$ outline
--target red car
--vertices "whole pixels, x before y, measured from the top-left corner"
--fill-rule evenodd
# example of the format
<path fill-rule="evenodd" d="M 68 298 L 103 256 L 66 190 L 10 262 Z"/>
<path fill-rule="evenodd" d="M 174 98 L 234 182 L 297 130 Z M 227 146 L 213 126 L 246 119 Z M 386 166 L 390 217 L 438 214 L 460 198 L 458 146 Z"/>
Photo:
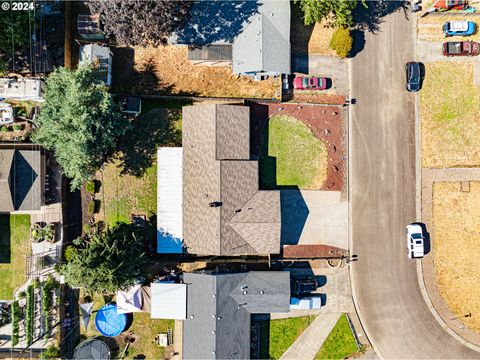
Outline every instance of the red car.
<path fill-rule="evenodd" d="M 296 78 L 295 78 L 293 83 L 294 89 L 303 90 L 323 90 L 327 88 L 327 78 L 323 77 L 298 77 Z"/>
<path fill-rule="evenodd" d="M 479 55 L 479 43 L 471 41 L 459 41 L 457 42 L 445 42 L 443 45 L 443 55 L 448 56 L 474 56 Z"/>
<path fill-rule="evenodd" d="M 440 11 L 449 10 L 463 10 L 467 5 L 468 1 L 466 0 L 438 0 L 434 2 L 433 7 L 438 10 Z"/>

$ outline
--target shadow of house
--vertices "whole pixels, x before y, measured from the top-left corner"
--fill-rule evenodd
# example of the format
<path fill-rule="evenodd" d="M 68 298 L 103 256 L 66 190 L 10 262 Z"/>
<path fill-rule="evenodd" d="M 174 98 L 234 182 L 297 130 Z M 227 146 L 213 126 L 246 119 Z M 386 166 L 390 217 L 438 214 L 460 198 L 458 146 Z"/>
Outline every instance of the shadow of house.
<path fill-rule="evenodd" d="M 183 26 L 170 36 L 168 42 L 173 44 L 190 46 L 188 58 L 204 65 L 213 65 L 218 61 L 231 61 L 234 74 L 241 74 L 253 76 L 286 74 L 290 73 L 290 2 L 286 0 L 277 1 L 269 0 L 260 2 L 254 1 L 226 1 L 215 0 L 211 1 L 196 1 L 190 9 L 189 14 Z"/>
<path fill-rule="evenodd" d="M 11 263 L 11 242 L 10 235 L 11 237 L 10 217 L 4 214 L 0 214 L 0 264 L 7 264 Z"/>
<path fill-rule="evenodd" d="M 9 213 L 17 211 L 31 211 L 40 210 L 41 206 L 45 204 L 45 157 L 43 151 L 39 146 L 31 145 L 13 146 L 5 145 L 0 147 L 0 213 Z"/>
<path fill-rule="evenodd" d="M 298 244 L 300 238 L 310 212 L 299 188 L 295 184 L 278 186 L 277 181 L 277 162 L 276 157 L 269 156 L 269 132 L 268 123 L 269 119 L 267 106 L 257 104 L 255 111 L 258 111 L 251 122 L 257 121 L 257 124 L 253 124 L 256 134 L 252 135 L 251 140 L 252 147 L 259 161 L 260 189 L 279 190 L 280 194 L 281 231 L 280 240 L 281 246 Z M 260 114 L 264 116 L 256 116 Z"/>

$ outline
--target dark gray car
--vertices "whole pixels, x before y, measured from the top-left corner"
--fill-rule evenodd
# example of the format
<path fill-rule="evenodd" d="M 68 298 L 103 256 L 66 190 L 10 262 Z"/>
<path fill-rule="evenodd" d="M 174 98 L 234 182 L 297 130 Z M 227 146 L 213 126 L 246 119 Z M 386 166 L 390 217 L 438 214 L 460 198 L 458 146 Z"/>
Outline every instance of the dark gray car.
<path fill-rule="evenodd" d="M 417 62 L 410 62 L 406 64 L 406 89 L 410 92 L 415 92 L 419 90 L 420 90 L 421 78 L 420 64 Z"/>

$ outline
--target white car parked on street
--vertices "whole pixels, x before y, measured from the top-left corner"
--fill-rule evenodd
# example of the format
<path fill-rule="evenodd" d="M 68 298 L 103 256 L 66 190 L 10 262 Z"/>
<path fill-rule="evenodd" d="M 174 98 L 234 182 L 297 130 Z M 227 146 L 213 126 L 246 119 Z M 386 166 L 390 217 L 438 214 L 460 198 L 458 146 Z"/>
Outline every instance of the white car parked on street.
<path fill-rule="evenodd" d="M 411 224 L 406 227 L 407 239 L 407 248 L 408 258 L 410 259 L 423 258 L 425 253 L 423 229 L 422 229 L 421 225 L 417 224 Z"/>

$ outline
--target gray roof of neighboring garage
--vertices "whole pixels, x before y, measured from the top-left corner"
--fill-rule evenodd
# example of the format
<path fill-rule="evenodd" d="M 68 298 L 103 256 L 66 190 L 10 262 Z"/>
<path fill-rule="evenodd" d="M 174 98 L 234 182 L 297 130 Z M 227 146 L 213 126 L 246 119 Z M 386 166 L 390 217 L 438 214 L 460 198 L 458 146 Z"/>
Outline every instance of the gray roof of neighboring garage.
<path fill-rule="evenodd" d="M 278 312 L 288 312 L 290 301 L 290 273 L 281 271 L 255 272 L 232 274 L 213 274 L 187 273 L 183 274 L 183 280 L 187 285 L 187 318 L 184 322 L 183 329 L 183 359 L 243 359 L 250 358 L 250 331 L 251 314 Z"/>

